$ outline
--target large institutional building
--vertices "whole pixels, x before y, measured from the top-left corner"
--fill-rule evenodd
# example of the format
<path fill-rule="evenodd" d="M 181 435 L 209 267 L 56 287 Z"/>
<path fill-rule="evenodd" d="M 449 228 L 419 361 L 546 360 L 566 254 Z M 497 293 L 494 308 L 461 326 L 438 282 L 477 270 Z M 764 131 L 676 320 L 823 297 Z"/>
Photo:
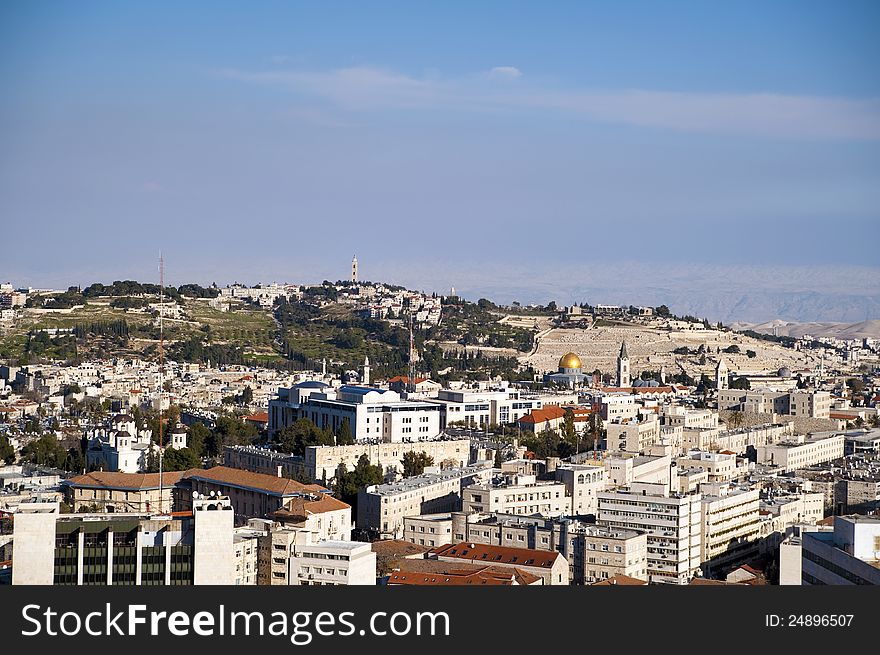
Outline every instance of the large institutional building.
<path fill-rule="evenodd" d="M 305 382 L 288 389 L 279 389 L 278 397 L 269 401 L 269 431 L 272 435 L 278 430 L 293 424 L 297 419 L 306 418 L 320 428 L 337 432 L 346 420 L 353 436 L 357 441 L 401 442 L 407 440 L 420 440 L 436 438 L 441 432 L 441 409 L 439 404 L 421 401 L 402 400 L 399 393 L 372 387 L 347 385 L 334 389 L 320 382 Z"/>

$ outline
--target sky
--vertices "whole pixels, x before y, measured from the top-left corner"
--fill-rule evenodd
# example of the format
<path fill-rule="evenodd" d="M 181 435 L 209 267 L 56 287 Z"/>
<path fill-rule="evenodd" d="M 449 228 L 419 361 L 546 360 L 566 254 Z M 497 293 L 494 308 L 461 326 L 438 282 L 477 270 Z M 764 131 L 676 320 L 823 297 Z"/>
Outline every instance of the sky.
<path fill-rule="evenodd" d="M 7 0 L 0 6 L 0 279 L 21 286 L 56 287 L 120 279 L 155 280 L 160 249 L 170 283 L 309 282 L 347 278 L 351 256 L 357 253 L 363 278 L 521 301 L 659 302 L 674 296 L 685 310 L 689 293 L 822 294 L 829 301 L 844 292 L 870 305 L 862 318 L 880 318 L 880 73 L 880 3 L 874 2 L 522 2 L 61 2 Z M 844 312 L 832 304 L 815 317 Z"/>

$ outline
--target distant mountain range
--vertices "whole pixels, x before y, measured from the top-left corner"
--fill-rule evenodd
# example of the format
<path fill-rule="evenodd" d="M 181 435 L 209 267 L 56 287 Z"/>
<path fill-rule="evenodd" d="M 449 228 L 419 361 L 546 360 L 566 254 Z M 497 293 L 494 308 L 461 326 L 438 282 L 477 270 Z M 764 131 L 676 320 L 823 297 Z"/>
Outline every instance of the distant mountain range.
<path fill-rule="evenodd" d="M 551 272 L 544 266 L 525 261 L 515 269 L 490 263 L 440 267 L 426 265 L 415 270 L 397 269 L 389 271 L 388 279 L 399 279 L 408 286 L 443 291 L 443 285 L 455 286 L 460 295 L 469 299 L 484 297 L 499 303 L 545 304 L 552 300 L 561 305 L 576 303 L 657 306 L 665 304 L 677 315 L 691 314 L 711 321 L 761 323 L 777 319 L 794 323 L 853 323 L 880 320 L 880 268 L 869 267 L 693 264 L 654 264 L 647 262 L 622 262 L 612 265 L 602 262 L 559 263 Z"/>
<path fill-rule="evenodd" d="M 834 337 L 846 340 L 868 338 L 880 338 L 880 320 L 871 320 L 853 323 L 810 322 L 802 323 L 774 320 L 757 324 L 735 322 L 730 326 L 736 330 L 744 330 L 748 329 L 762 333 L 799 338 L 806 334 L 818 337 Z"/>

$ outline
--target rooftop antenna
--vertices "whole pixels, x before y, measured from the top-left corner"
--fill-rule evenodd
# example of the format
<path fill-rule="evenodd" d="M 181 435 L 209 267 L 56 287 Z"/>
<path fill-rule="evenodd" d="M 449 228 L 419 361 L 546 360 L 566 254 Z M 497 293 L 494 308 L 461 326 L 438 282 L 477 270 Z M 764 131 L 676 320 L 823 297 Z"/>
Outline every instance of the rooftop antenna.
<path fill-rule="evenodd" d="M 164 259 L 160 251 L 159 263 L 160 285 L 160 298 L 159 321 L 160 340 L 159 341 L 159 441 L 158 445 L 159 451 L 159 515 L 163 510 L 163 415 L 164 369 L 164 338 L 163 325 L 164 303 Z"/>

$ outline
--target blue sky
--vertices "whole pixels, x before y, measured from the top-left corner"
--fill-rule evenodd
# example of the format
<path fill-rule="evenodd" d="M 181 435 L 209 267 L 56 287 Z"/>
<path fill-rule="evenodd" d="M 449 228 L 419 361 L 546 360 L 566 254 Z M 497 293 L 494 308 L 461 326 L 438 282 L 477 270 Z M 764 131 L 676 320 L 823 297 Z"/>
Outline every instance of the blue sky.
<path fill-rule="evenodd" d="M 172 282 L 315 281 L 344 277 L 352 254 L 357 252 L 365 275 L 440 290 L 450 284 L 502 292 L 508 275 L 537 300 L 553 292 L 547 285 L 561 269 L 605 276 L 604 293 L 614 295 L 614 276 L 711 265 L 725 271 L 782 265 L 810 291 L 817 285 L 809 267 L 826 266 L 828 292 L 851 284 L 856 270 L 866 293 L 877 295 L 877 229 L 880 224 L 880 39 L 880 4 L 873 2 L 574 2 L 570 3 L 16 2 L 0 3 L 0 199 L 0 277 L 21 284 L 52 286 L 155 276 L 157 252 L 164 250 Z"/>

